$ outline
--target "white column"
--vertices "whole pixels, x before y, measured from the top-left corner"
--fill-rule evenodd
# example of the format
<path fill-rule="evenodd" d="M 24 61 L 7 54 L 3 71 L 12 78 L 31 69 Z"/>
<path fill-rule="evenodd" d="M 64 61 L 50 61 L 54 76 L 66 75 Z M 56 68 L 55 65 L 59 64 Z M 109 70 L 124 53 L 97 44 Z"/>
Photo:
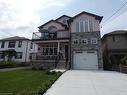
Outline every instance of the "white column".
<path fill-rule="evenodd" d="M 60 42 L 58 42 L 57 52 L 59 53 L 60 51 Z"/>

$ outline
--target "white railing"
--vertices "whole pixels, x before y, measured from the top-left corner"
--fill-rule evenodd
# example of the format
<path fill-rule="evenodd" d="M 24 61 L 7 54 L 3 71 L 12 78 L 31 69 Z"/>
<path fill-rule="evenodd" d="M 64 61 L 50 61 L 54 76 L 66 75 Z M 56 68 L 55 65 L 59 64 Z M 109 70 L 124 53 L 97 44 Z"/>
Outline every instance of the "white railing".
<path fill-rule="evenodd" d="M 47 38 L 47 39 L 51 39 L 64 38 L 69 38 L 69 32 L 67 31 L 58 31 L 56 32 L 57 34 L 56 38 Z M 46 39 L 44 38 L 42 37 L 42 33 L 40 32 L 34 32 L 33 35 L 32 39 Z"/>

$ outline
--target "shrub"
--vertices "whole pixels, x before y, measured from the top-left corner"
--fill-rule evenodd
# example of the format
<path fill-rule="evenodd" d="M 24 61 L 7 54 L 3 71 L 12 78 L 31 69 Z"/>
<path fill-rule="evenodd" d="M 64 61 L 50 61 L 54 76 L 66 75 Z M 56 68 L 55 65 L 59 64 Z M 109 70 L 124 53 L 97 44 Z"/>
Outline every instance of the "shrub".
<path fill-rule="evenodd" d="M 127 65 L 127 54 L 125 57 L 121 59 L 121 63 L 124 65 Z"/>
<path fill-rule="evenodd" d="M 16 62 L 14 61 L 0 61 L 0 68 L 4 68 L 15 67 L 16 66 Z"/>

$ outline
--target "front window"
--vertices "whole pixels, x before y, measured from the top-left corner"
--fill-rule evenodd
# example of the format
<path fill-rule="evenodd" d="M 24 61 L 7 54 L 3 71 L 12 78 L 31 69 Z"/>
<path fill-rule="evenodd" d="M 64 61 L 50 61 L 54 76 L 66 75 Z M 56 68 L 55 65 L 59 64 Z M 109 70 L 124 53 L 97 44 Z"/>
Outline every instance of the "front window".
<path fill-rule="evenodd" d="M 43 53 L 41 54 L 46 55 L 57 55 L 57 48 L 55 47 L 43 47 Z"/>
<path fill-rule="evenodd" d="M 89 20 L 84 20 L 86 21 L 82 21 L 76 22 L 76 32 L 90 32 L 94 31 L 93 26 L 94 28 L 93 23 L 93 21 Z"/>
<path fill-rule="evenodd" d="M 14 58 L 18 59 L 22 59 L 22 52 L 17 52 L 16 55 L 16 57 Z"/>
<path fill-rule="evenodd" d="M 91 44 L 97 44 L 98 42 L 97 43 L 97 38 L 91 38 Z"/>
<path fill-rule="evenodd" d="M 0 53 L 0 59 L 3 59 L 4 57 L 4 55 L 1 51 Z"/>
<path fill-rule="evenodd" d="M 9 48 L 15 48 L 15 41 L 10 41 L 8 47 Z"/>
<path fill-rule="evenodd" d="M 79 40 L 78 39 L 74 39 L 73 42 L 73 44 L 76 44 L 74 45 L 79 44 Z"/>
<path fill-rule="evenodd" d="M 82 40 L 82 44 L 88 44 L 88 39 L 82 39 L 81 42 Z"/>

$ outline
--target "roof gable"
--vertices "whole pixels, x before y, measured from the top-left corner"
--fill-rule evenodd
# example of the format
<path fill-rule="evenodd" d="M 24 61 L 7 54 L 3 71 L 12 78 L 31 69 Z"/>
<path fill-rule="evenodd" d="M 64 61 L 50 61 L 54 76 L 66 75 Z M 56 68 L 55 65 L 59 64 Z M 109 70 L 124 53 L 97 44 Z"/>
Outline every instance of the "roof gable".
<path fill-rule="evenodd" d="M 46 23 L 38 27 L 39 29 L 44 27 L 46 25 L 52 22 L 59 24 L 65 27 L 67 26 L 62 23 L 58 22 L 55 20 L 51 20 Z"/>
<path fill-rule="evenodd" d="M 104 16 L 99 16 L 94 14 L 83 11 L 83 12 L 80 13 L 71 18 L 70 20 L 72 20 L 84 14 L 86 14 L 94 17 L 99 20 L 100 23 L 101 21 L 103 17 Z"/>
<path fill-rule="evenodd" d="M 63 15 L 61 16 L 54 21 L 57 21 L 62 18 L 64 17 L 71 18 L 72 18 L 72 17 L 65 15 Z"/>
<path fill-rule="evenodd" d="M 15 37 L 3 38 L 5 39 L 0 39 L 0 41 L 6 41 L 19 40 L 30 40 L 24 37 L 14 36 Z"/>

